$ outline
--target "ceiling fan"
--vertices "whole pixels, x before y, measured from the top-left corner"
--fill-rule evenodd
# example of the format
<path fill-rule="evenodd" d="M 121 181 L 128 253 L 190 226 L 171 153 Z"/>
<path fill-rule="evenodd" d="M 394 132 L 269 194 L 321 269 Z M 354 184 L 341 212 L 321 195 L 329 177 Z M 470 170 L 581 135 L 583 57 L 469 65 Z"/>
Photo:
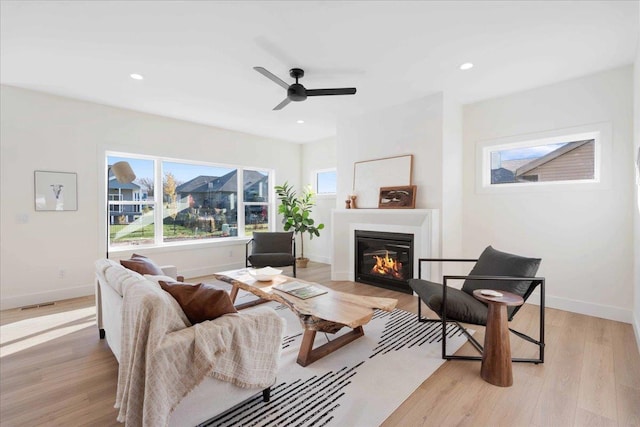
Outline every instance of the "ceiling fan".
<path fill-rule="evenodd" d="M 314 96 L 343 95 L 352 95 L 356 93 L 356 88 L 343 88 L 321 89 L 306 89 L 302 84 L 298 83 L 298 79 L 304 77 L 304 70 L 297 68 L 292 68 L 289 72 L 290 76 L 297 81 L 293 84 L 289 85 L 277 76 L 262 67 L 252 67 L 257 71 L 287 90 L 287 97 L 272 110 L 280 110 L 293 101 L 299 102 L 304 101 L 307 97 Z"/>

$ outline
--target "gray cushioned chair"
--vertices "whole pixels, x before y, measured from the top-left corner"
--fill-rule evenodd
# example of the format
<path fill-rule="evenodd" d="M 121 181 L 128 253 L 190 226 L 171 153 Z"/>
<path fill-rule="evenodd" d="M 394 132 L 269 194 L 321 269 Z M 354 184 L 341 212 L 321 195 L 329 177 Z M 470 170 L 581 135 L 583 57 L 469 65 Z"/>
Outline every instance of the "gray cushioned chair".
<path fill-rule="evenodd" d="M 293 276 L 296 277 L 295 248 L 294 232 L 254 232 L 253 237 L 246 245 L 246 266 L 249 267 L 261 268 L 269 266 L 276 267 L 293 266 Z"/>
<path fill-rule="evenodd" d="M 442 359 L 482 360 L 480 356 L 455 356 L 446 354 L 447 323 L 452 322 L 464 333 L 474 347 L 482 354 L 483 348 L 458 322 L 486 326 L 488 309 L 486 304 L 476 299 L 472 292 L 477 289 L 491 289 L 509 292 L 519 295 L 526 301 L 535 289 L 540 285 L 540 317 L 539 340 L 509 328 L 511 332 L 522 338 L 539 346 L 539 359 L 512 358 L 516 362 L 544 363 L 544 328 L 545 278 L 535 276 L 541 261 L 537 258 L 528 258 L 499 251 L 488 245 L 478 259 L 419 259 L 419 278 L 409 279 L 409 285 L 418 295 L 418 319 L 422 322 L 442 322 Z M 422 262 L 477 262 L 468 276 L 443 275 L 443 285 L 422 279 Z M 439 320 L 422 318 L 420 300 L 424 301 L 426 305 L 440 316 Z M 447 285 L 448 280 L 464 280 L 462 289 L 452 288 Z M 521 306 L 507 307 L 508 321 L 511 321 Z"/>

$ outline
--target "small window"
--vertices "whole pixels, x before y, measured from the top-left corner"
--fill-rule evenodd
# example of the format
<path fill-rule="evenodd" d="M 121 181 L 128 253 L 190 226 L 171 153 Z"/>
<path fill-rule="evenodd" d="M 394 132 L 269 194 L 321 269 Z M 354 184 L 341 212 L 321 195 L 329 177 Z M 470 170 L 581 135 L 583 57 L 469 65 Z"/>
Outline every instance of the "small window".
<path fill-rule="evenodd" d="M 326 170 L 320 170 L 315 173 L 316 177 L 315 181 L 316 187 L 316 193 L 319 195 L 332 195 L 336 194 L 337 182 L 336 184 L 337 175 L 335 169 L 330 169 Z"/>
<path fill-rule="evenodd" d="M 550 138 L 516 142 L 505 144 L 488 144 L 482 147 L 482 176 L 483 186 L 488 187 L 537 186 L 552 183 L 591 183 L 599 181 L 598 155 L 599 131 L 579 134 L 554 136 Z"/>

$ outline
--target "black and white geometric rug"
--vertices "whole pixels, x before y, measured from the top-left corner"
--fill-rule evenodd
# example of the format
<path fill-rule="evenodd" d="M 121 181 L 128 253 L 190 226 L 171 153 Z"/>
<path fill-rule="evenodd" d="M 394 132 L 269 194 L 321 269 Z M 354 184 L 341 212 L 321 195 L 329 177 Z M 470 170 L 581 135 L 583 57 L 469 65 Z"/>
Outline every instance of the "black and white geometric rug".
<path fill-rule="evenodd" d="M 308 426 L 365 427 L 378 426 L 444 362 L 441 358 L 441 325 L 436 323 L 418 323 L 416 314 L 397 309 L 392 312 L 376 311 L 373 319 L 364 328 L 365 335 L 306 367 L 299 366 L 296 362 L 302 336 L 302 329 L 296 316 L 284 306 L 271 301 L 270 305 L 287 321 L 287 330 L 283 339 L 280 369 L 276 383 L 272 388 L 270 402 L 264 403 L 260 394 L 235 408 L 202 424 L 204 426 L 286 426 L 299 427 Z M 467 341 L 453 325 L 447 340 L 448 353 L 455 351 Z M 344 328 L 335 335 L 317 334 L 314 348 L 351 330 Z"/>

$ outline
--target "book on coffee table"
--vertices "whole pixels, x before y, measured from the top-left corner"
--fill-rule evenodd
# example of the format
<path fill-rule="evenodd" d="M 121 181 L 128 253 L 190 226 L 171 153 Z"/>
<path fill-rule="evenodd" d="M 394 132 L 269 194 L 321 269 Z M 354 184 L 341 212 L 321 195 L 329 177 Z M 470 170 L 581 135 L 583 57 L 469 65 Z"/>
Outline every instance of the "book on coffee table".
<path fill-rule="evenodd" d="M 314 286 L 310 284 L 294 281 L 273 286 L 273 290 L 274 289 L 285 292 L 294 296 L 301 299 L 306 299 L 310 298 L 327 293 L 328 291 Z"/>

